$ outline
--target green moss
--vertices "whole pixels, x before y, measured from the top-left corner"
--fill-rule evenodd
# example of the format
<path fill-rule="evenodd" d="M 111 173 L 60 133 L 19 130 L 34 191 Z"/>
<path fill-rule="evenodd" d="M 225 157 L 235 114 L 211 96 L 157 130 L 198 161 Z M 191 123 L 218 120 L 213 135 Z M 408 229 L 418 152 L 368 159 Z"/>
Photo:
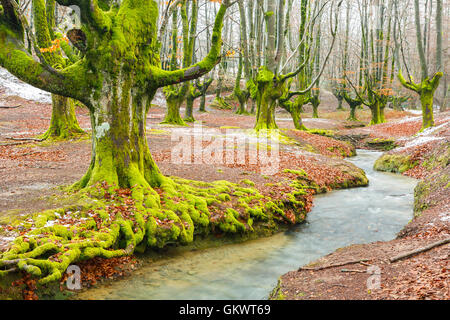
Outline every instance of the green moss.
<path fill-rule="evenodd" d="M 376 161 L 374 165 L 374 169 L 378 171 L 392 172 L 397 173 L 403 173 L 415 167 L 419 163 L 411 161 L 409 156 L 392 154 L 385 154 Z"/>
<path fill-rule="evenodd" d="M 289 173 L 294 174 L 298 176 L 308 177 L 307 173 L 302 169 L 296 170 L 288 169 L 286 169 L 282 172 L 287 173 Z"/>
<path fill-rule="evenodd" d="M 281 278 L 279 278 L 276 286 L 269 295 L 269 300 L 284 300 L 286 299 L 286 295 L 283 293 L 282 288 L 282 282 Z"/>
<path fill-rule="evenodd" d="M 308 129 L 307 132 L 313 134 L 315 134 L 328 137 L 334 137 L 335 133 L 333 130 L 315 129 Z"/>
<path fill-rule="evenodd" d="M 254 182 L 247 179 L 244 179 L 240 181 L 240 184 L 244 184 L 250 186 L 255 186 L 255 183 Z"/>
<path fill-rule="evenodd" d="M 366 142 L 366 145 L 371 148 L 374 149 L 385 151 L 389 151 L 397 147 L 397 145 L 394 139 L 388 139 L 376 138 Z"/>

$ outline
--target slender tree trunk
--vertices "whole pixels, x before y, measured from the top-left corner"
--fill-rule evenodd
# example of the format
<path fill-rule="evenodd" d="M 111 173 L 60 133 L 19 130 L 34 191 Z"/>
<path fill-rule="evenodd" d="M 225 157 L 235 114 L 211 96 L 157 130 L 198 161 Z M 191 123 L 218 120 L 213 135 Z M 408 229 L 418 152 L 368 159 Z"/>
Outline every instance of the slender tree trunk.
<path fill-rule="evenodd" d="M 173 95 L 169 94 L 170 95 L 166 95 L 167 109 L 166 115 L 162 123 L 163 124 L 168 124 L 179 125 L 183 126 L 186 125 L 180 114 L 180 108 L 182 104 L 184 99 L 184 95 L 176 95 L 178 94 Z"/>
<path fill-rule="evenodd" d="M 187 94 L 186 99 L 185 119 L 183 120 L 186 122 L 195 122 L 195 119 L 193 115 L 194 101 L 195 103 L 196 96 L 191 93 L 191 92 L 193 89 L 194 88 L 190 88 Z"/>

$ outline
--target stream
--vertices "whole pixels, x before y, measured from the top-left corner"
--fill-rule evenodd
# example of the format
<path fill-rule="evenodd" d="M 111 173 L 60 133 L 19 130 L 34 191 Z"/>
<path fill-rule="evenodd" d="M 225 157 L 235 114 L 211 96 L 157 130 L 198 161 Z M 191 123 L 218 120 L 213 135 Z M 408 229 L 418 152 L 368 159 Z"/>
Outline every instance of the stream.
<path fill-rule="evenodd" d="M 208 249 L 197 250 L 181 253 L 169 253 L 158 260 L 142 255 L 143 266 L 126 278 L 100 284 L 96 287 L 78 293 L 74 299 L 159 299 L 164 300 L 189 299 L 231 299 L 267 299 L 270 292 L 277 284 L 277 279 L 283 274 L 315 260 L 340 248 L 352 244 L 391 240 L 413 217 L 414 188 L 418 181 L 404 176 L 373 171 L 373 163 L 383 153 L 358 149 L 358 156 L 348 160 L 364 170 L 370 182 L 369 187 L 336 191 L 315 197 L 313 210 L 308 214 L 307 222 L 288 231 L 266 238 Z"/>

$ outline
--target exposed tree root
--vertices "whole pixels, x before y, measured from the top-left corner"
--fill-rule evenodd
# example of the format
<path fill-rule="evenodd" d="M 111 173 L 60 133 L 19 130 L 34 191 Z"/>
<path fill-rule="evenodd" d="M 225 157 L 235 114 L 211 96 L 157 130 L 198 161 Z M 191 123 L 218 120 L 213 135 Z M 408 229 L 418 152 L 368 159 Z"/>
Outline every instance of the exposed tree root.
<path fill-rule="evenodd" d="M 297 181 L 288 186 L 283 186 L 283 190 L 292 190 L 283 194 L 281 199 L 273 199 L 264 196 L 256 189 L 245 183 L 235 184 L 225 181 L 210 183 L 191 181 L 178 178 L 164 178 L 159 188 L 147 188 L 136 186 L 130 189 L 122 189 L 103 183 L 85 189 L 75 194 L 79 203 L 68 208 L 46 211 L 36 215 L 21 224 L 21 235 L 16 238 L 6 252 L 0 254 L 0 276 L 20 270 L 38 279 L 40 285 L 60 280 L 69 265 L 95 257 L 110 258 L 132 255 L 135 251 L 142 251 L 148 248 L 161 248 L 169 244 L 185 245 L 194 241 L 194 236 L 212 233 L 239 234 L 260 231 L 276 231 L 278 224 L 294 224 L 302 222 L 306 215 L 305 204 L 309 195 L 309 186 Z"/>

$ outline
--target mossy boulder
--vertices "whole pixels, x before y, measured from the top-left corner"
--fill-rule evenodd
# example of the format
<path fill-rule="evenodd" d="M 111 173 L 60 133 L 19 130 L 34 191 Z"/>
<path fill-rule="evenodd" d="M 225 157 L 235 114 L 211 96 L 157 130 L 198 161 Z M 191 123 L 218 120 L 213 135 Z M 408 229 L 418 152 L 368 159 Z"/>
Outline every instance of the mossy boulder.
<path fill-rule="evenodd" d="M 392 139 L 388 139 L 376 138 L 366 142 L 366 146 L 372 149 L 374 149 L 384 151 L 389 151 L 397 147 L 396 141 Z"/>
<path fill-rule="evenodd" d="M 412 161 L 410 156 L 406 155 L 396 154 L 385 154 L 376 161 L 374 165 L 374 169 L 378 171 L 398 173 L 403 173 L 415 167 L 419 163 L 416 161 Z"/>

